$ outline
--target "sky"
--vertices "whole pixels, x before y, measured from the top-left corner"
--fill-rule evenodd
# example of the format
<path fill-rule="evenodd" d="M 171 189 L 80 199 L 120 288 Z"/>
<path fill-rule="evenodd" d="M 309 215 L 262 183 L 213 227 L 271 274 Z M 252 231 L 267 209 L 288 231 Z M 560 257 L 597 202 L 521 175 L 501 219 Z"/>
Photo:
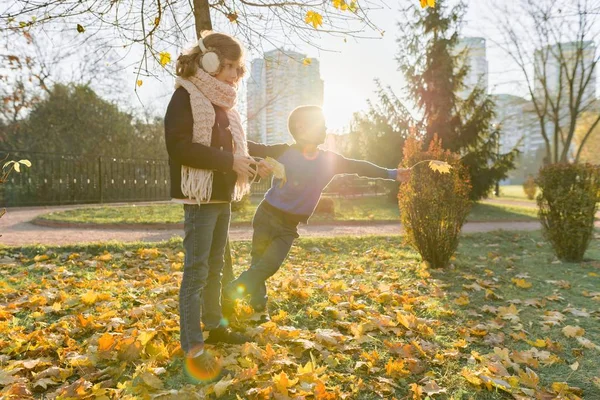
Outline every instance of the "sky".
<path fill-rule="evenodd" d="M 376 100 L 376 78 L 385 86 L 389 86 L 397 95 L 402 96 L 405 83 L 395 60 L 398 53 L 398 46 L 396 42 L 398 34 L 397 24 L 401 22 L 400 3 L 404 6 L 415 0 L 393 0 L 387 8 L 372 11 L 368 16 L 378 29 L 386 33 L 382 36 L 371 34 L 376 39 L 361 39 L 347 38 L 346 43 L 342 38 L 325 35 L 314 40 L 318 47 L 332 51 L 326 51 L 310 46 L 301 41 L 290 44 L 287 49 L 294 50 L 319 59 L 321 77 L 324 81 L 324 109 L 329 130 L 335 133 L 345 133 L 354 112 L 364 111 L 368 109 L 368 99 Z M 527 89 L 517 68 L 503 52 L 493 42 L 499 39 L 490 20 L 493 15 L 489 6 L 494 0 L 470 1 L 463 31 L 463 36 L 484 36 L 487 40 L 488 76 L 488 88 L 491 93 L 505 93 L 526 96 Z M 120 90 L 124 92 L 119 97 L 120 103 L 124 102 L 127 109 L 138 109 L 145 108 L 157 116 L 163 116 L 173 90 L 174 77 L 164 71 L 159 71 L 157 78 L 143 77 L 143 86 L 136 88 L 136 76 L 133 66 L 128 66 L 123 72 L 123 86 Z M 126 63 L 133 64 L 140 57 L 134 52 L 127 54 Z M 175 48 L 166 48 L 172 55 L 173 64 L 181 49 Z M 248 66 L 252 59 L 262 55 L 255 51 L 247 55 Z M 264 44 L 263 50 L 268 51 L 274 48 Z M 503 0 L 502 4 L 509 4 L 516 0 Z M 246 96 L 242 90 L 239 96 Z M 246 104 L 242 100 L 241 108 Z"/>
<path fill-rule="evenodd" d="M 385 35 L 371 39 L 357 39 L 349 38 L 345 43 L 342 38 L 332 37 L 326 35 L 316 41 L 319 47 L 333 51 L 323 51 L 299 41 L 295 50 L 319 59 L 321 77 L 324 81 L 324 107 L 329 130 L 335 133 L 342 133 L 346 131 L 354 112 L 368 110 L 368 99 L 375 99 L 376 78 L 385 86 L 389 86 L 397 95 L 401 95 L 405 83 L 395 60 L 398 53 L 397 36 L 397 26 L 402 16 L 395 3 L 388 8 L 374 11 L 368 15 L 380 30 L 384 31 Z M 139 101 L 132 91 L 129 97 L 132 102 L 149 106 L 158 113 L 166 108 L 172 89 L 172 78 L 164 75 L 161 81 L 150 78 L 144 79 L 144 85 L 138 89 Z M 491 92 L 508 92 L 512 94 L 518 94 L 519 89 L 505 83 L 519 79 L 518 74 L 506 74 L 507 69 L 513 69 L 494 45 L 488 41 L 489 78 Z M 465 35 L 481 36 L 481 23 L 489 12 L 480 4 L 473 2 L 466 16 Z M 247 54 L 248 61 L 261 55 L 256 53 Z M 266 45 L 265 51 L 273 49 Z M 134 75 L 130 69 L 128 76 Z"/>

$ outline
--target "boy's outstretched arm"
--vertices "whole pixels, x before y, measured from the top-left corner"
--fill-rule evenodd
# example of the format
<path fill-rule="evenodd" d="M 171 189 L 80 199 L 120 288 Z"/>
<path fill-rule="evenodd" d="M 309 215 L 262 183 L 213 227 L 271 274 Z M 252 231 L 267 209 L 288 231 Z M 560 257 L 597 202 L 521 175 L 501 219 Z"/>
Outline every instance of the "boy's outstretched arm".
<path fill-rule="evenodd" d="M 331 159 L 334 164 L 334 170 L 335 174 L 355 174 L 362 177 L 375 178 L 391 180 L 395 180 L 401 182 L 405 182 L 410 178 L 411 170 L 402 168 L 396 169 L 387 169 L 376 165 L 367 161 L 350 159 L 336 153 L 329 152 Z"/>
<path fill-rule="evenodd" d="M 268 157 L 277 158 L 283 154 L 283 153 L 291 147 L 287 144 L 280 144 L 268 145 L 254 142 L 250 141 L 247 141 L 249 154 L 253 157 L 265 158 Z"/>

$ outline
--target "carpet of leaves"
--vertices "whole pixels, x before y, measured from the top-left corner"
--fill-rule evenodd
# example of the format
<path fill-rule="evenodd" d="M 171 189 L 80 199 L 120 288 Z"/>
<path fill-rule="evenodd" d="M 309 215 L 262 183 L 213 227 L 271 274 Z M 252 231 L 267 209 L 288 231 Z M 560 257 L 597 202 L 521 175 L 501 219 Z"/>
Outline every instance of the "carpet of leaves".
<path fill-rule="evenodd" d="M 282 269 L 269 283 L 272 321 L 258 326 L 249 306 L 238 301 L 233 327 L 246 327 L 255 343 L 217 346 L 212 349 L 231 373 L 217 382 L 195 385 L 186 378 L 179 345 L 178 288 L 182 273 L 183 255 L 180 240 L 154 246 L 101 245 L 76 248 L 0 248 L 0 399 L 183 399 L 210 398 L 239 399 L 449 399 L 600 399 L 600 339 L 598 278 L 599 262 L 557 265 L 548 246 L 534 235 L 482 234 L 464 239 L 453 265 L 445 271 L 430 270 L 396 237 L 299 240 Z M 234 247 L 237 270 L 248 266 L 249 243 L 239 243 Z M 552 267 L 559 278 L 543 276 Z M 585 308 L 570 298 L 584 299 Z"/>

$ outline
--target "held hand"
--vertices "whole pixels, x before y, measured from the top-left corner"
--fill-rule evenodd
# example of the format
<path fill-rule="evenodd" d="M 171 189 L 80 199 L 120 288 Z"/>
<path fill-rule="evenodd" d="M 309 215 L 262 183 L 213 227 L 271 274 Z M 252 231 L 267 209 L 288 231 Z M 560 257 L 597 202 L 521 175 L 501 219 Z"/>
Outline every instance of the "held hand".
<path fill-rule="evenodd" d="M 271 174 L 273 170 L 271 166 L 264 160 L 261 160 L 258 164 L 258 173 L 261 178 L 265 178 Z"/>
<path fill-rule="evenodd" d="M 409 181 L 412 173 L 411 169 L 401 168 L 400 167 L 397 171 L 397 175 L 396 179 L 398 182 L 405 183 Z"/>
<path fill-rule="evenodd" d="M 255 174 L 254 170 L 251 165 L 255 165 L 257 163 L 250 157 L 238 155 L 234 155 L 233 168 L 232 166 L 233 171 L 237 173 L 238 177 L 243 177 L 252 178 Z"/>

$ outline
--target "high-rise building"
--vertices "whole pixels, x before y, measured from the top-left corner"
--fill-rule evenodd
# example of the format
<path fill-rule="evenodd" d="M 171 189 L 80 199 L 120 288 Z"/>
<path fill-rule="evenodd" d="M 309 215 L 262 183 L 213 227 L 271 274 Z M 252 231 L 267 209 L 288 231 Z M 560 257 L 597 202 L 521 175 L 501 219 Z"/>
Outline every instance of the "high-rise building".
<path fill-rule="evenodd" d="M 323 105 L 324 83 L 320 76 L 319 61 L 313 58 L 309 59 L 303 54 L 281 49 L 278 49 L 265 53 L 263 58 L 254 59 L 251 64 L 249 80 L 247 86 L 247 125 L 248 139 L 267 144 L 280 143 L 291 143 L 292 139 L 288 131 L 287 122 L 289 113 L 295 108 L 302 105 Z"/>
<path fill-rule="evenodd" d="M 479 37 L 465 37 L 460 40 L 454 51 L 458 54 L 466 50 L 466 56 L 465 61 L 469 67 L 469 70 L 463 81 L 464 87 L 457 95 L 461 98 L 466 98 L 476 86 L 481 86 L 487 93 L 488 83 L 488 63 L 486 53 L 486 39 Z"/>
<path fill-rule="evenodd" d="M 518 144 L 520 144 L 519 149 L 523 154 L 535 153 L 540 147 L 544 146 L 545 143 L 541 134 L 538 120 L 535 114 L 532 102 L 521 97 L 508 94 L 498 94 L 492 96 L 496 106 L 496 116 L 494 123 L 501 125 L 500 146 L 500 153 L 506 153 L 510 151 Z"/>
<path fill-rule="evenodd" d="M 579 89 L 583 87 L 581 82 L 589 81 L 583 90 L 581 104 L 586 105 L 594 101 L 596 97 L 596 69 L 591 70 L 595 57 L 596 48 L 593 41 L 579 42 L 560 43 L 540 49 L 535 51 L 534 86 L 534 92 L 538 98 L 543 99 L 546 89 L 550 99 L 556 104 L 559 94 L 563 105 L 568 108 L 570 92 L 568 78 L 574 79 L 573 96 L 577 96 Z M 546 82 L 545 86 L 541 82 Z"/>

